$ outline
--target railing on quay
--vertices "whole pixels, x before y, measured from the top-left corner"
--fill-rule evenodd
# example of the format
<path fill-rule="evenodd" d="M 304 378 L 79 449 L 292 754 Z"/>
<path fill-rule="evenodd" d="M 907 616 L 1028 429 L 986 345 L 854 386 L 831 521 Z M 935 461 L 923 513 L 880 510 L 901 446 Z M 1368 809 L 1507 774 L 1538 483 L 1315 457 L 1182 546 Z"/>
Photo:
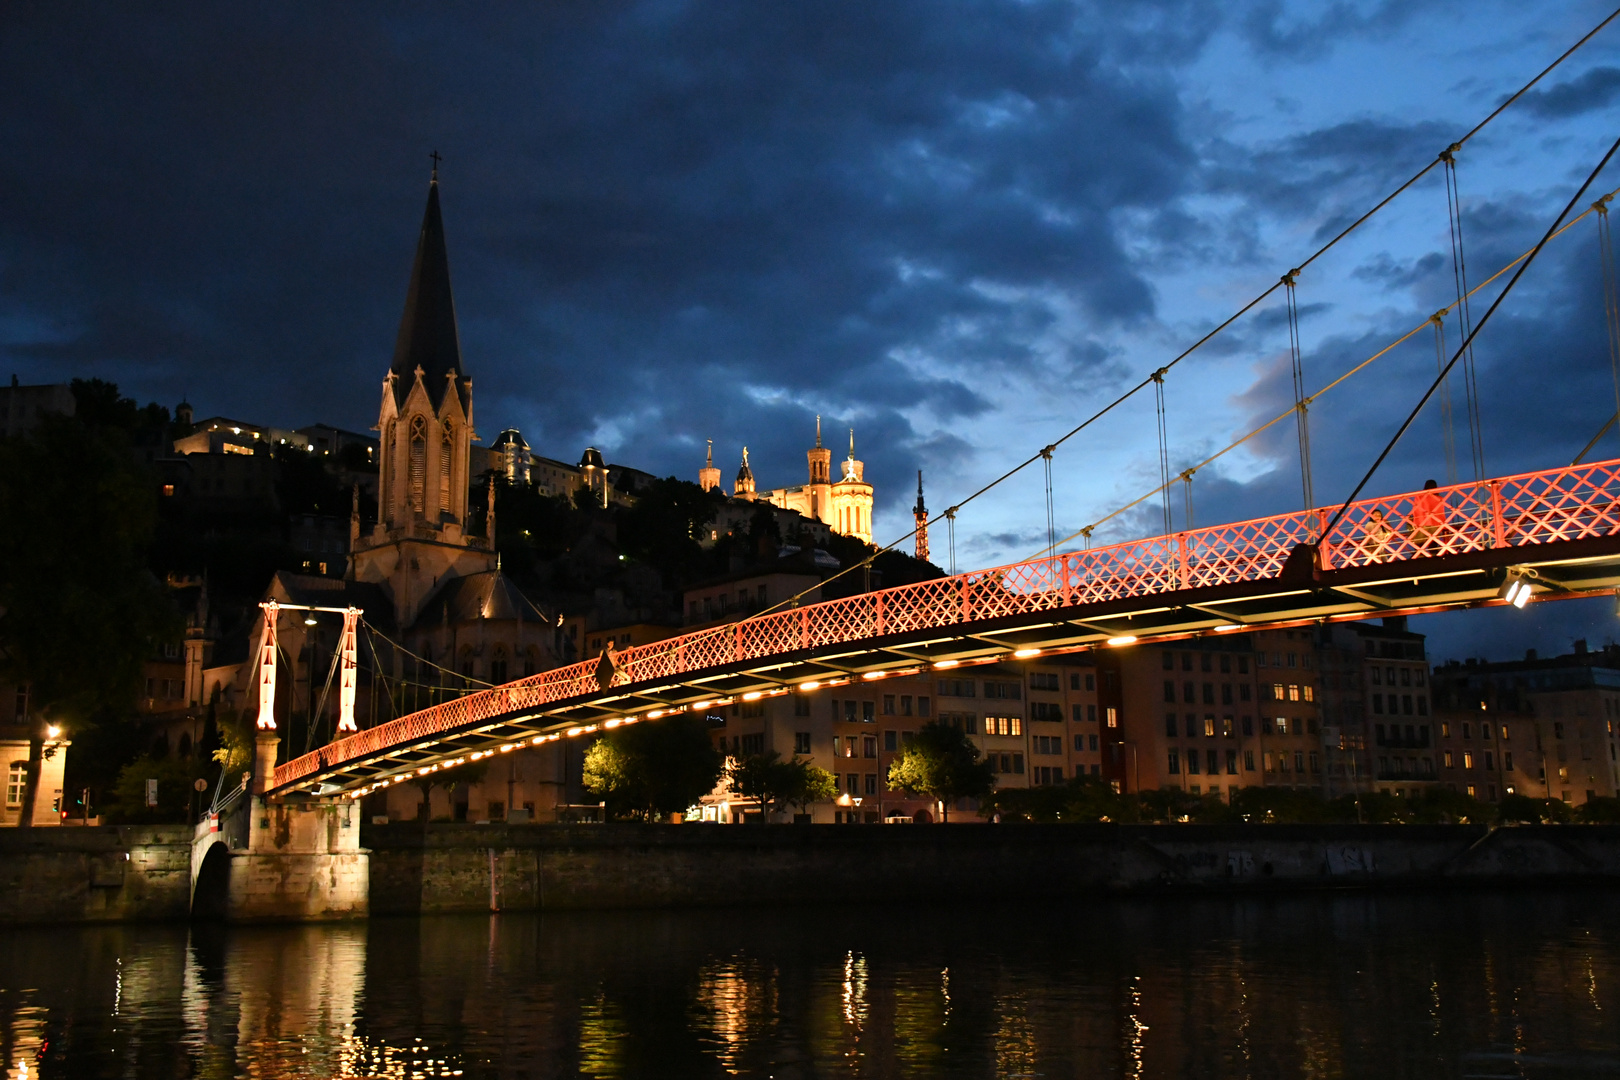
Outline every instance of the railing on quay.
<path fill-rule="evenodd" d="M 659 681 L 760 658 L 1105 601 L 1273 578 L 1300 544 L 1318 543 L 1318 565 L 1329 570 L 1620 534 L 1620 460 L 1609 460 L 1355 502 L 1326 539 L 1321 537 L 1332 509 L 1302 511 L 1077 551 L 793 608 L 627 649 L 617 654 L 613 686 Z M 280 788 L 316 773 L 443 732 L 599 692 L 594 658 L 446 702 L 357 733 L 276 768 L 273 786 Z"/>

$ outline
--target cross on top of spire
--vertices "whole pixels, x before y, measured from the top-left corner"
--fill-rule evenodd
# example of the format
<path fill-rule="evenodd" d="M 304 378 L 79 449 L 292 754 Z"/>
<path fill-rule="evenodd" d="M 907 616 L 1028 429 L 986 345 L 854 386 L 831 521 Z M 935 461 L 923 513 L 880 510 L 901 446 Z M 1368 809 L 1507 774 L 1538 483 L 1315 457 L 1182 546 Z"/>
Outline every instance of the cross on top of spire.
<path fill-rule="evenodd" d="M 433 163 L 432 170 L 431 180 L 437 181 L 437 172 L 439 164 L 442 160 L 442 156 L 434 149 L 429 156 Z"/>

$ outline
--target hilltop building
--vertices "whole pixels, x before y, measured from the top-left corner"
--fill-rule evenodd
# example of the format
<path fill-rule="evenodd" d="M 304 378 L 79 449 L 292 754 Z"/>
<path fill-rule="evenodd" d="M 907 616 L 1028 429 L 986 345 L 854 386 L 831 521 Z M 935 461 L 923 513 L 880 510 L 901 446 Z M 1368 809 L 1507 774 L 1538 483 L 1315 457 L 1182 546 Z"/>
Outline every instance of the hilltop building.
<path fill-rule="evenodd" d="M 821 417 L 817 416 L 815 446 L 808 451 L 808 483 L 800 486 L 757 490 L 747 448 L 743 448 L 742 461 L 732 493 L 734 499 L 766 503 L 827 525 L 832 531 L 872 543 L 872 526 L 873 486 L 864 480 L 864 463 L 855 457 L 854 430 L 850 429 L 849 455 L 842 465 L 840 478 L 835 482 L 830 477 L 831 450 L 822 445 Z M 711 440 L 706 465 L 699 473 L 699 484 L 707 491 L 719 488 L 719 470 L 714 467 Z"/>

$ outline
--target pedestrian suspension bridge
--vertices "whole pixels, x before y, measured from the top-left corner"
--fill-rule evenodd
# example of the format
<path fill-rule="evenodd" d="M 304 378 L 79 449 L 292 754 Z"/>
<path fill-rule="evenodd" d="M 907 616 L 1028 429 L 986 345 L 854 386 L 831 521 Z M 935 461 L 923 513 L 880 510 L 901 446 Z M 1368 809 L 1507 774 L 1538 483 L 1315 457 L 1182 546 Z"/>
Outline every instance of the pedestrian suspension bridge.
<path fill-rule="evenodd" d="M 1611 594 L 1620 586 L 1620 460 L 1584 461 L 1614 419 L 1569 464 L 1511 475 L 1487 474 L 1473 348 L 1476 337 L 1543 250 L 1589 219 L 1596 222 L 1616 407 L 1620 419 L 1620 309 L 1608 223 L 1609 200 L 1592 188 L 1620 142 L 1604 157 L 1535 246 L 1482 282 L 1469 283 L 1456 164 L 1466 143 L 1616 16 L 1605 22 L 1368 212 L 1197 342 L 1055 442 L 1038 450 L 994 483 L 1000 484 L 1039 460 L 1046 473 L 1046 549 L 1028 560 L 823 602 L 781 605 L 771 612 L 595 658 L 445 701 L 363 730 L 353 730 L 353 612 L 347 616 L 343 699 L 349 705 L 335 741 L 274 768 L 255 787 L 263 793 L 352 799 L 462 762 L 723 705 L 978 664 L 1274 627 Z M 1436 169 L 1444 180 L 1457 300 L 1313 394 L 1307 392 L 1295 294 L 1314 261 Z M 1279 291 L 1287 313 L 1294 399 L 1290 408 L 1197 465 L 1171 473 L 1163 387 L 1175 367 Z M 1360 482 L 1343 503 L 1319 504 L 1311 472 L 1311 405 L 1426 331 L 1435 339 L 1436 375 Z M 1051 477 L 1055 451 L 1132 397 L 1152 390 L 1157 418 L 1160 486 L 1069 537 L 1056 537 Z M 1246 521 L 1193 528 L 1191 490 L 1197 471 L 1288 418 L 1298 436 L 1302 509 Z M 1424 490 L 1363 498 L 1363 489 L 1418 416 L 1440 422 L 1445 450 L 1432 469 L 1448 482 Z M 1156 499 L 1164 512 L 1160 534 L 1092 547 L 1096 528 Z M 919 552 L 931 525 L 949 529 L 954 572 L 954 527 L 961 511 L 988 486 L 930 520 L 918 503 Z M 261 698 L 274 696 L 273 611 L 270 647 L 261 666 Z M 1468 453 L 1457 453 L 1452 388 L 1458 387 Z M 1180 483 L 1187 502 L 1182 529 L 1173 529 L 1172 494 Z M 1495 294 L 1482 316 L 1472 310 L 1490 288 Z M 1473 479 L 1458 479 L 1460 457 L 1472 465 Z"/>

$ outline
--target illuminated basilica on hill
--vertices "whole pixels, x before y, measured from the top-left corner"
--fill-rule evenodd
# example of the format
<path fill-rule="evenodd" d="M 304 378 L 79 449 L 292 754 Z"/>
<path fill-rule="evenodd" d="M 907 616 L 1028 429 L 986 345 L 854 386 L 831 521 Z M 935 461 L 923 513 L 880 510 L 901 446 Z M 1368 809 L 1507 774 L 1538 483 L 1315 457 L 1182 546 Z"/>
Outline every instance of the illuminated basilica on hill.
<path fill-rule="evenodd" d="M 735 499 L 765 503 L 796 512 L 806 518 L 824 523 L 835 532 L 872 543 L 873 486 L 864 480 L 864 463 L 855 457 L 854 431 L 850 430 L 849 455 L 841 464 L 841 477 L 835 482 L 830 478 L 832 451 L 822 445 L 821 419 L 817 416 L 815 446 L 808 451 L 808 484 L 757 491 L 746 446 L 732 495 Z M 699 483 L 705 491 L 720 489 L 721 472 L 714 466 L 711 442 L 706 465 L 699 473 Z"/>

